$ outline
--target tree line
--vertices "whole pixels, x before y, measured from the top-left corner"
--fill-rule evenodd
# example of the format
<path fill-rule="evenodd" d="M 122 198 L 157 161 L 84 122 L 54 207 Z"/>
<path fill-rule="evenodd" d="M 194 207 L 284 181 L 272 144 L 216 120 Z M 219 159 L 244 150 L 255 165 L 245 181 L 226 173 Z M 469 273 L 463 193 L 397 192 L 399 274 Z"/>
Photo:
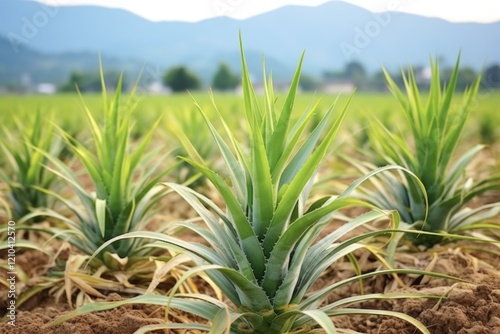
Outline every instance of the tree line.
<path fill-rule="evenodd" d="M 181 65 L 169 69 L 162 77 L 162 84 L 173 92 L 180 92 L 199 90 L 203 87 L 203 83 L 199 76 L 185 66 Z M 82 92 L 91 92 L 100 91 L 101 87 L 101 81 L 98 73 L 85 73 L 74 70 L 66 82 L 58 88 L 60 92 L 73 92 L 77 89 Z M 227 64 L 221 63 L 218 68 L 212 79 L 211 84 L 212 89 L 220 91 L 230 91 L 236 89 L 240 82 L 239 75 L 233 72 Z M 106 81 L 110 86 L 116 86 L 120 76 L 118 72 L 113 71 L 105 73 Z"/>
<path fill-rule="evenodd" d="M 377 91 L 386 90 L 385 76 L 382 70 L 370 75 L 361 62 L 351 61 L 340 71 L 324 71 L 320 77 L 303 74 L 301 80 L 300 86 L 303 91 L 320 91 L 325 84 L 331 82 L 341 82 L 353 84 L 358 90 Z M 203 82 L 198 75 L 186 66 L 182 65 L 173 67 L 167 70 L 162 77 L 162 84 L 174 93 L 199 90 L 203 88 Z M 100 91 L 101 87 L 98 73 L 89 73 L 73 72 L 66 83 L 59 87 L 59 91 L 66 92 L 75 91 L 76 87 L 83 92 Z M 210 82 L 211 89 L 218 91 L 234 91 L 240 83 L 240 75 L 232 70 L 226 63 L 220 63 Z M 495 64 L 485 68 L 482 72 L 482 87 L 490 89 L 500 88 L 500 65 Z M 463 90 L 470 86 L 479 73 L 470 67 L 462 67 L 459 71 L 457 89 Z M 422 67 L 415 67 L 416 78 L 419 85 L 424 86 L 429 84 L 428 71 Z M 120 76 L 118 72 L 106 72 L 106 81 L 112 85 L 116 85 Z M 439 76 L 443 83 L 449 81 L 453 68 L 444 68 Z M 404 81 L 401 73 L 392 76 L 399 85 L 403 85 Z"/>

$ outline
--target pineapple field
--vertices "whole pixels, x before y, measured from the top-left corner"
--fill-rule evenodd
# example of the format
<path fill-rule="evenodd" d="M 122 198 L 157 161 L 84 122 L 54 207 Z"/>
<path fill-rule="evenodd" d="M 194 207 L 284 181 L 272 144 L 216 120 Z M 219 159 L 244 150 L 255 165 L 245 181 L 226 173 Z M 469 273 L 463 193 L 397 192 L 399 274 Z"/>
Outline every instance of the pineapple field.
<path fill-rule="evenodd" d="M 101 71 L 102 95 L 81 94 L 2 96 L 0 100 L 1 137 L 0 142 L 0 272 L 0 333 L 39 334 L 82 333 L 138 334 L 143 333 L 406 333 L 459 334 L 500 333 L 500 129 L 500 92 L 482 86 L 480 76 L 464 92 L 455 89 L 461 61 L 457 60 L 448 82 L 442 84 L 438 61 L 430 60 L 432 78 L 428 86 L 420 86 L 412 70 L 403 72 L 401 84 L 385 72 L 387 91 L 375 93 L 357 92 L 334 95 L 300 92 L 302 57 L 286 92 L 275 91 L 271 74 L 263 78 L 263 94 L 255 91 L 241 46 L 241 95 L 207 92 L 151 96 L 134 91 L 122 92 L 121 81 L 112 89 L 106 86 L 106 77 Z"/>

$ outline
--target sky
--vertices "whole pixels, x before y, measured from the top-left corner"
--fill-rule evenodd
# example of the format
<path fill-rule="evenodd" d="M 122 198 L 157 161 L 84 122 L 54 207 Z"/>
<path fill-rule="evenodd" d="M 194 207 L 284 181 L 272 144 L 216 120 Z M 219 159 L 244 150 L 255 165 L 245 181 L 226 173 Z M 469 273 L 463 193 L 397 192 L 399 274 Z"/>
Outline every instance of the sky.
<path fill-rule="evenodd" d="M 244 19 L 270 11 L 288 5 L 317 6 L 329 1 L 341 1 L 338 0 L 210 0 L 82 0 L 36 0 L 51 5 L 96 5 L 108 7 L 125 9 L 152 21 L 181 21 L 194 22 L 210 18 L 225 16 L 237 19 Z M 343 0 L 346 2 L 357 5 L 374 12 L 393 11 L 411 13 L 424 16 L 441 18 L 453 22 L 477 22 L 486 23 L 500 21 L 500 1 L 495 0 L 368 0 Z"/>

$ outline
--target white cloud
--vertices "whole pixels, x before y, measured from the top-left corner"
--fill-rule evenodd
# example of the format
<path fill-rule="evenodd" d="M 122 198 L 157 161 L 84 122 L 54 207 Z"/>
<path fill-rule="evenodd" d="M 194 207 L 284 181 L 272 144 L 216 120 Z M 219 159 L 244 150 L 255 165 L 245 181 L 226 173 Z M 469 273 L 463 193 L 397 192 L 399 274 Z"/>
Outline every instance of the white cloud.
<path fill-rule="evenodd" d="M 153 21 L 187 21 L 192 22 L 210 18 L 225 16 L 237 19 L 243 19 L 270 11 L 288 5 L 316 6 L 329 1 L 340 1 L 338 0 L 205 0 L 184 0 L 180 1 L 164 0 L 37 0 L 42 3 L 65 5 L 93 5 L 125 9 Z M 500 21 L 500 1 L 492 0 L 477 0 L 473 1 L 465 0 L 343 0 L 347 2 L 377 12 L 390 10 L 432 17 L 437 17 L 456 22 L 489 22 Z"/>

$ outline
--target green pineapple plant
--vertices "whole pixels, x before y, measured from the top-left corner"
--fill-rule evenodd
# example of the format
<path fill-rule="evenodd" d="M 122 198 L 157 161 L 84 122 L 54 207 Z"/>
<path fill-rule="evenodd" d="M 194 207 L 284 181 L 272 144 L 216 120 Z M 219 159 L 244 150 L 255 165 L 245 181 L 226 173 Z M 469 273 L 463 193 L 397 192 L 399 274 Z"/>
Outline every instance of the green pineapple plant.
<path fill-rule="evenodd" d="M 91 133 L 89 143 L 82 143 L 62 129 L 58 129 L 69 150 L 76 160 L 75 166 L 71 166 L 48 152 L 37 149 L 51 164 L 45 166 L 48 172 L 64 181 L 73 192 L 73 196 L 38 186 L 38 190 L 62 203 L 72 213 L 66 216 L 55 210 L 43 209 L 34 211 L 31 216 L 47 216 L 60 222 L 58 226 L 42 231 L 67 242 L 79 251 L 70 255 L 69 259 L 63 262 L 58 261 L 42 285 L 58 298 L 65 294 L 68 302 L 72 303 L 75 292 L 77 306 L 93 301 L 91 297 L 103 297 L 102 290 L 135 293 L 146 292 L 151 279 L 165 270 L 172 256 L 157 246 L 145 240 L 124 240 L 110 245 L 94 259 L 90 256 L 109 240 L 130 232 L 144 230 L 157 210 L 156 204 L 170 191 L 158 183 L 176 164 L 160 170 L 168 153 L 160 153 L 162 147 L 147 151 L 159 119 L 138 143 L 132 142 L 131 135 L 133 128 L 133 112 L 137 103 L 133 90 L 126 99 L 122 99 L 120 79 L 113 97 L 108 98 L 104 77 L 101 70 L 103 113 L 102 126 L 82 100 L 83 112 Z M 181 273 L 182 262 L 176 270 Z M 162 274 L 163 279 L 170 277 Z"/>
<path fill-rule="evenodd" d="M 54 134 L 53 123 L 48 119 L 43 117 L 38 111 L 31 120 L 22 121 L 17 118 L 14 123 L 16 134 L 11 129 L 3 127 L 3 134 L 0 139 L 0 148 L 3 154 L 4 168 L 0 169 L 0 178 L 6 186 L 6 191 L 4 201 L 8 220 L 12 219 L 22 223 L 28 215 L 36 209 L 52 207 L 53 202 L 51 197 L 36 188 L 41 187 L 48 189 L 53 187 L 56 180 L 55 176 L 47 171 L 44 165 L 49 161 L 40 150 L 44 150 L 55 156 L 59 155 L 63 147 L 61 138 Z M 40 216 L 38 220 L 44 219 Z"/>
<path fill-rule="evenodd" d="M 76 195 L 80 205 L 73 199 L 46 189 L 41 190 L 63 202 L 73 213 L 75 219 L 63 217 L 55 212 L 51 212 L 52 216 L 65 222 L 70 229 L 70 242 L 85 254 L 93 254 L 103 243 L 121 234 L 143 229 L 153 211 L 153 207 L 167 191 L 162 187 L 158 186 L 158 182 L 174 167 L 160 171 L 157 170 L 163 160 L 162 155 L 158 156 L 158 150 L 146 151 L 153 135 L 155 126 L 143 137 L 141 142 L 133 146 L 129 139 L 133 128 L 132 115 L 136 102 L 132 92 L 124 103 L 121 97 L 121 79 L 118 83 L 114 97 L 108 99 L 103 77 L 101 73 L 103 93 L 104 124 L 100 125 L 90 110 L 84 105 L 84 113 L 91 131 L 91 148 L 76 140 L 63 130 L 59 129 L 67 145 L 78 161 L 92 185 L 89 189 L 83 185 L 78 173 L 54 156 L 45 154 L 55 167 L 47 167 L 53 174 L 67 182 Z M 111 268 L 122 267 L 130 257 L 147 255 L 152 251 L 136 241 L 125 241 L 112 245 L 98 256 L 98 260 Z M 146 165 L 149 169 L 145 170 Z"/>
<path fill-rule="evenodd" d="M 381 208 L 397 210 L 406 226 L 413 230 L 440 234 L 408 234 L 414 244 L 429 247 L 442 242 L 447 235 L 465 233 L 472 230 L 499 230 L 500 226 L 490 221 L 500 213 L 500 203 L 485 204 L 473 209 L 466 207 L 471 200 L 491 190 L 500 188 L 500 174 L 495 174 L 476 181 L 469 175 L 469 171 L 477 154 L 486 148 L 483 144 L 476 145 L 458 156 L 455 152 L 458 146 L 469 115 L 474 105 L 480 82 L 480 77 L 465 91 L 461 102 L 456 102 L 455 91 L 459 69 L 459 57 L 446 87 L 441 86 L 438 61 L 431 62 L 432 77 L 426 101 L 419 89 L 413 70 L 403 74 L 405 93 L 401 90 L 389 74 L 385 72 L 388 86 L 400 104 L 410 135 L 410 141 L 405 131 L 390 130 L 379 121 L 373 121 L 370 139 L 375 155 L 385 163 L 402 166 L 416 175 L 425 187 L 425 195 L 419 190 L 414 177 L 407 173 L 398 175 L 386 173 L 371 179 L 373 186 L 359 189 L 358 196 Z M 363 172 L 371 169 L 375 165 L 350 160 Z"/>
<path fill-rule="evenodd" d="M 149 294 L 135 297 L 125 301 L 87 305 L 54 321 L 54 325 L 81 314 L 136 303 L 164 305 L 169 309 L 178 309 L 205 319 L 208 323 L 169 323 L 146 326 L 135 333 L 143 333 L 162 328 L 206 331 L 212 333 L 326 333 L 349 332 L 336 328 L 330 317 L 348 314 L 375 314 L 399 317 L 413 323 L 422 333 L 430 333 L 422 324 L 407 315 L 396 312 L 348 307 L 353 304 L 372 299 L 422 297 L 414 294 L 370 294 L 350 297 L 334 302 L 327 302 L 327 297 L 340 286 L 378 275 L 415 272 L 411 270 L 382 270 L 352 277 L 316 290 L 314 285 L 331 264 L 359 249 L 371 248 L 367 242 L 371 237 L 398 231 L 398 213 L 374 210 L 349 221 L 334 231 L 320 235 L 338 210 L 351 206 L 373 207 L 367 203 L 347 196 L 360 184 L 377 173 L 394 168 L 387 167 L 371 172 L 355 182 L 339 196 L 326 196 L 311 202 L 309 196 L 320 163 L 326 155 L 347 111 L 347 105 L 336 115 L 333 107 L 326 113 L 311 133 L 305 131 L 315 109 L 310 109 L 293 122 L 292 113 L 300 76 L 301 60 L 282 109 L 275 109 L 272 79 L 265 80 L 265 102 L 263 106 L 258 103 L 249 75 L 245 59 L 242 52 L 245 115 L 248 127 L 248 147 L 238 141 L 221 116 L 226 141 L 200 108 L 201 113 L 226 164 L 227 179 L 206 166 L 197 154 L 184 159 L 212 182 L 224 201 L 224 208 L 219 207 L 208 198 L 193 189 L 173 183 L 165 185 L 176 191 L 197 211 L 206 226 L 186 222 L 179 225 L 191 230 L 207 241 L 202 244 L 155 232 L 133 232 L 106 242 L 98 251 L 105 249 L 114 242 L 126 239 L 146 238 L 164 243 L 167 248 L 183 251 L 195 260 L 196 266 L 185 274 L 184 279 L 204 271 L 226 297 L 224 301 L 200 294 L 177 293 L 175 287 L 168 296 Z M 375 220 L 392 218 L 394 230 L 378 230 L 340 241 L 346 233 Z"/>
<path fill-rule="evenodd" d="M 210 131 L 205 126 L 205 121 L 196 108 L 186 108 L 183 110 L 178 110 L 173 117 L 168 118 L 165 122 L 166 126 L 170 133 L 174 135 L 174 141 L 178 142 L 177 149 L 172 153 L 178 156 L 188 156 L 191 154 L 198 154 L 200 159 L 213 166 L 218 155 L 216 146 L 212 144 Z M 197 189 L 205 184 L 206 178 L 201 176 L 197 169 L 185 161 L 181 162 L 174 172 L 176 173 L 175 177 L 177 182 L 181 183 L 187 180 L 192 180 L 190 187 Z"/>

